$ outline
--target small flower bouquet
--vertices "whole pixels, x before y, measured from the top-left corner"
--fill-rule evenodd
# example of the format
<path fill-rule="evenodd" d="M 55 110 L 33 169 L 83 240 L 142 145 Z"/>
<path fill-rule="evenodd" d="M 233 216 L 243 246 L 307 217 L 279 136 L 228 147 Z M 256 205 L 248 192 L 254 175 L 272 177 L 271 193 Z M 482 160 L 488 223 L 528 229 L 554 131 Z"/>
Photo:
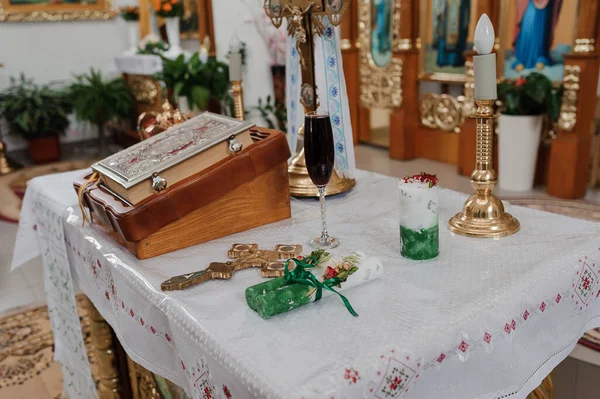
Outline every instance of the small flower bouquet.
<path fill-rule="evenodd" d="M 160 55 L 166 51 L 167 51 L 169 47 L 167 43 L 163 42 L 159 37 L 153 34 L 149 34 L 141 40 L 138 45 L 138 49 L 137 54 Z"/>
<path fill-rule="evenodd" d="M 438 256 L 439 252 L 438 193 L 438 178 L 434 175 L 422 173 L 412 176 L 407 176 L 400 180 L 399 188 L 400 194 L 400 237 L 401 255 L 409 259 L 418 260 L 432 259 Z"/>
<path fill-rule="evenodd" d="M 161 17 L 167 18 L 172 17 L 180 17 L 184 14 L 184 9 L 183 4 L 181 0 L 154 0 L 153 5 L 154 10 L 156 14 Z"/>
<path fill-rule="evenodd" d="M 126 21 L 139 21 L 139 7 L 137 6 L 127 6 L 123 7 L 119 7 L 118 11 L 120 16 Z"/>
<path fill-rule="evenodd" d="M 377 258 L 367 257 L 364 253 L 358 252 L 337 260 L 333 259 L 331 255 L 323 250 L 313 251 L 307 258 L 302 256 L 286 261 L 285 270 L 285 276 L 278 278 L 247 288 L 245 294 L 249 307 L 257 312 L 262 318 L 267 319 L 277 314 L 284 313 L 331 295 L 337 294 L 352 315 L 358 316 L 347 299 L 340 292 L 382 276 L 383 266 Z"/>

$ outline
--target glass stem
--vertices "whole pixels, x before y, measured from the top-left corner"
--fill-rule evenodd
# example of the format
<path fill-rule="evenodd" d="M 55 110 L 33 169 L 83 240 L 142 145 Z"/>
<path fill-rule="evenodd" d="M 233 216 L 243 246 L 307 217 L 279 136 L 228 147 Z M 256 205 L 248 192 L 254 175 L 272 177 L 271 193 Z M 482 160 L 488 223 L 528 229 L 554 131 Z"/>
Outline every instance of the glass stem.
<path fill-rule="evenodd" d="M 325 244 L 328 242 L 329 236 L 327 231 L 326 222 L 325 198 L 325 192 L 326 186 L 322 186 L 318 187 L 319 192 L 320 204 L 322 224 L 322 234 L 320 240 L 321 244 Z"/>

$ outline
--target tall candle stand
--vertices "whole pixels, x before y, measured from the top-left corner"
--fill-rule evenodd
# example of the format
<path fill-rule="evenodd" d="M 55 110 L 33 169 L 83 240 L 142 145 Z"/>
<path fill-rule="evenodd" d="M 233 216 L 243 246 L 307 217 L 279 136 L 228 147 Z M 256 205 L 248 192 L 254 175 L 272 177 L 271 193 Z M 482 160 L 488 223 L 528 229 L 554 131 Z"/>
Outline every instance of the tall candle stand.
<path fill-rule="evenodd" d="M 314 47 L 314 35 L 323 35 L 323 27 L 322 18 L 328 18 L 335 25 L 339 24 L 343 15 L 350 6 L 351 0 L 340 0 L 336 2 L 321 0 L 264 0 L 264 8 L 267 15 L 275 26 L 279 27 L 284 17 L 288 22 L 288 34 L 296 37 L 296 47 L 299 55 L 302 78 L 302 91 L 310 94 L 299 99 L 303 106 L 305 112 L 316 111 L 318 107 L 318 95 L 315 80 Z M 319 193 L 317 188 L 309 177 L 305 161 L 304 152 L 302 148 L 292 159 L 288 168 L 290 183 L 290 195 L 297 197 L 318 197 Z M 356 185 L 355 179 L 340 176 L 334 171 L 330 180 L 326 187 L 326 196 L 341 193 L 349 190 Z M 302 137 L 303 128 L 299 128 L 299 136 Z"/>
<path fill-rule="evenodd" d="M 234 110 L 234 117 L 239 120 L 245 120 L 245 111 L 243 97 L 243 92 L 242 81 L 241 80 L 237 81 L 232 81 L 231 83 L 232 89 L 231 87 L 233 100 Z"/>
<path fill-rule="evenodd" d="M 476 167 L 470 177 L 471 185 L 476 193 L 470 196 L 465 203 L 462 211 L 449 220 L 448 225 L 451 231 L 464 236 L 488 238 L 499 238 L 516 233 L 520 227 L 519 221 L 505 211 L 502 203 L 493 193 L 497 183 L 497 177 L 493 167 L 493 138 L 495 114 L 493 108 L 494 100 L 476 100 Z"/>
<path fill-rule="evenodd" d="M 449 220 L 448 225 L 452 232 L 469 237 L 498 238 L 516 233 L 520 227 L 519 221 L 511 215 L 505 212 L 503 204 L 493 193 L 497 183 L 497 177 L 493 167 L 493 139 L 495 114 L 493 106 L 497 97 L 496 86 L 496 56 L 492 53 L 495 37 L 493 28 L 489 17 L 483 13 L 475 29 L 475 47 L 479 55 L 474 57 L 475 86 L 476 124 L 476 168 L 472 173 L 470 179 L 475 194 L 470 196 L 465 203 L 462 211 Z"/>

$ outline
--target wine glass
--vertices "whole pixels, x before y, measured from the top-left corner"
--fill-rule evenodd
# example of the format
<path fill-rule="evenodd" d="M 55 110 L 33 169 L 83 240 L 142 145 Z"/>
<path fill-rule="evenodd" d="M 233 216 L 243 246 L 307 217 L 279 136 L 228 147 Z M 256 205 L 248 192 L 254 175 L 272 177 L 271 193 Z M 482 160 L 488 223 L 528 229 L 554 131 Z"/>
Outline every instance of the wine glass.
<path fill-rule="evenodd" d="M 337 247 L 340 242 L 337 238 L 330 237 L 327 231 L 326 225 L 325 202 L 325 189 L 331 177 L 333 170 L 335 157 L 333 135 L 332 128 L 329 115 L 325 113 L 313 112 L 309 112 L 305 115 L 304 134 L 304 139 L 305 161 L 308 173 L 312 181 L 317 187 L 319 191 L 322 225 L 322 235 L 310 241 L 311 247 L 319 249 L 329 249 Z"/>

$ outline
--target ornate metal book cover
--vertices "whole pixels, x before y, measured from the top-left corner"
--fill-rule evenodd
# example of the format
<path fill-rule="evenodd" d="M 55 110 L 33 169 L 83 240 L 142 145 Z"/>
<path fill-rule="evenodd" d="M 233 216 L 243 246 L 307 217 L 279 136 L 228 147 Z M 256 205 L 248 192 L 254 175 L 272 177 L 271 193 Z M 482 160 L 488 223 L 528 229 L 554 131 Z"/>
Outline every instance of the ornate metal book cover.
<path fill-rule="evenodd" d="M 212 113 L 205 112 L 181 124 L 171 127 L 166 131 L 134 145 L 99 162 L 92 165 L 92 169 L 113 180 L 127 189 L 152 176 L 153 173 L 158 173 L 190 158 L 215 145 L 227 140 L 230 136 L 239 134 L 255 125 L 251 122 L 243 121 Z"/>

